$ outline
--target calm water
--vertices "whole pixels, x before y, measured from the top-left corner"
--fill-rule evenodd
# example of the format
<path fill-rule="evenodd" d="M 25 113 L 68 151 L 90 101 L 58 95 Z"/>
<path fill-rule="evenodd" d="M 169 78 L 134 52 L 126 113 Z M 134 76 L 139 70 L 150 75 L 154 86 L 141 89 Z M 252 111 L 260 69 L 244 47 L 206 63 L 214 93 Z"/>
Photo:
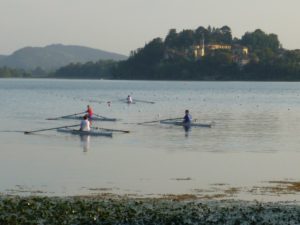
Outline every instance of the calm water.
<path fill-rule="evenodd" d="M 269 186 L 268 181 L 300 181 L 300 83 L 268 82 L 177 82 L 81 80 L 44 80 L 0 79 L 0 175 L 1 179 L 0 192 L 23 194 L 41 193 L 47 195 L 75 195 L 108 192 L 119 194 L 131 194 L 153 196 L 161 194 L 199 194 L 212 191 L 219 192 L 227 188 L 236 187 L 243 190 L 234 197 L 248 199 L 277 199 L 281 200 L 300 199 L 298 194 L 276 196 L 249 194 L 250 190 L 258 186 Z M 121 118 L 121 121 L 96 123 L 94 125 L 109 128 L 131 130 L 130 134 L 115 133 L 113 138 L 93 137 L 83 140 L 79 137 L 50 131 L 41 132 L 34 135 L 24 135 L 21 131 L 48 128 L 78 123 L 77 121 L 65 120 L 50 121 L 44 119 L 80 112 L 86 109 L 87 104 L 93 105 L 95 113 L 109 117 Z M 214 122 L 213 128 L 193 128 L 188 134 L 180 127 L 156 124 L 139 125 L 135 123 L 159 119 L 183 116 L 185 109 L 189 109 L 193 117 L 202 122 Z M 128 105 L 119 100 L 125 99 L 129 93 L 135 99 L 152 101 L 156 104 L 139 103 Z M 106 101 L 111 101 L 111 107 L 107 105 Z M 90 102 L 95 100 L 101 103 Z"/>

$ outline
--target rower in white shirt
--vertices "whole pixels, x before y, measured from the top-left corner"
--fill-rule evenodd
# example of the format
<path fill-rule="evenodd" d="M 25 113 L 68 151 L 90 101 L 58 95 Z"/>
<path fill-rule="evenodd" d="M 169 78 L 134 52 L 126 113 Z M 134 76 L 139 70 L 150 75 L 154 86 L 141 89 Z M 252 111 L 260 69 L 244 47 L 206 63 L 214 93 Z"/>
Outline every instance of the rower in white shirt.
<path fill-rule="evenodd" d="M 80 130 L 83 131 L 90 131 L 90 123 L 88 119 L 88 115 L 84 115 L 83 119 L 80 124 Z"/>
<path fill-rule="evenodd" d="M 127 103 L 132 103 L 133 101 L 131 96 L 129 94 L 127 98 Z"/>

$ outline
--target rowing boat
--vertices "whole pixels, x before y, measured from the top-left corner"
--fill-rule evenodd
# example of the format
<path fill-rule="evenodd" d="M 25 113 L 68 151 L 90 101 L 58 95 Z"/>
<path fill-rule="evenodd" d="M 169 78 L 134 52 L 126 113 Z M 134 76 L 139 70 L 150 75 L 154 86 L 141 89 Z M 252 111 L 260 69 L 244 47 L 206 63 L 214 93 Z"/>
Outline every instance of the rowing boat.
<path fill-rule="evenodd" d="M 192 127 L 206 127 L 210 128 L 211 126 L 211 124 L 206 124 L 191 122 L 193 123 L 185 123 L 177 121 L 160 121 L 161 124 L 166 124 L 179 126 Z"/>
<path fill-rule="evenodd" d="M 156 103 L 152 101 L 140 100 L 135 99 L 134 102 L 147 103 L 152 104 Z"/>
<path fill-rule="evenodd" d="M 115 118 L 102 117 L 98 117 L 94 116 L 93 118 L 92 116 L 92 121 L 117 121 L 117 119 Z M 81 116 L 73 115 L 71 116 L 65 116 L 60 118 L 63 119 L 69 119 L 78 120 L 82 120 L 83 117 Z"/>
<path fill-rule="evenodd" d="M 91 136 L 101 136 L 112 137 L 112 132 L 96 131 L 97 130 L 84 131 L 71 129 L 65 128 L 61 128 L 57 129 L 58 132 L 67 133 L 74 134 L 72 135 Z"/>

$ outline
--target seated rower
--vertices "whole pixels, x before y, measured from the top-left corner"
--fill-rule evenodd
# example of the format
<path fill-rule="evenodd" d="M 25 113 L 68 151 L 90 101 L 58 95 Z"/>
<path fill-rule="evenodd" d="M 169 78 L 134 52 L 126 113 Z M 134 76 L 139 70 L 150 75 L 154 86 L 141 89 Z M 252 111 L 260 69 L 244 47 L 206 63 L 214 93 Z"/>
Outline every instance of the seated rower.
<path fill-rule="evenodd" d="M 90 121 L 88 119 L 88 115 L 84 115 L 83 119 L 80 124 L 80 129 L 78 130 L 83 131 L 90 131 Z"/>
<path fill-rule="evenodd" d="M 183 118 L 183 123 L 186 124 L 190 124 L 192 121 L 192 117 L 189 113 L 189 110 L 185 110 L 185 116 Z"/>
<path fill-rule="evenodd" d="M 131 96 L 129 94 L 127 98 L 127 103 L 132 103 L 133 101 Z"/>
<path fill-rule="evenodd" d="M 93 113 L 94 115 L 93 110 L 90 105 L 87 105 L 87 111 L 86 111 L 88 119 L 89 119 L 89 120 L 91 124 Z"/>

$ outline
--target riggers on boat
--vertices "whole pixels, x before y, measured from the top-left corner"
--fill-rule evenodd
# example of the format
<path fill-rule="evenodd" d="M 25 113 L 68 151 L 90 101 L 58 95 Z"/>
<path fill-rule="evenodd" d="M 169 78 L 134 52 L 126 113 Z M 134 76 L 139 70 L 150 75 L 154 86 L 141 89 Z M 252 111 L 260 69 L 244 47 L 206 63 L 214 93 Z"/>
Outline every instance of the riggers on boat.
<path fill-rule="evenodd" d="M 93 116 L 92 119 L 92 121 L 110 121 L 114 122 L 112 121 L 117 121 L 117 119 L 115 118 L 101 117 Z M 78 120 L 82 120 L 83 117 L 81 116 L 75 115 L 71 115 L 73 116 L 65 116 L 60 118 L 63 119 L 69 119 Z"/>
<path fill-rule="evenodd" d="M 212 125 L 210 124 L 205 124 L 192 122 L 190 123 L 185 123 L 177 121 L 160 121 L 161 124 L 166 124 L 179 126 L 194 127 L 204 127 L 211 128 Z"/>
<path fill-rule="evenodd" d="M 64 128 L 60 128 L 56 130 L 59 132 L 68 133 L 75 135 L 79 135 L 84 136 L 84 135 L 91 136 L 99 136 L 112 137 L 112 132 L 108 132 L 96 130 L 84 131 L 72 129 Z"/>

